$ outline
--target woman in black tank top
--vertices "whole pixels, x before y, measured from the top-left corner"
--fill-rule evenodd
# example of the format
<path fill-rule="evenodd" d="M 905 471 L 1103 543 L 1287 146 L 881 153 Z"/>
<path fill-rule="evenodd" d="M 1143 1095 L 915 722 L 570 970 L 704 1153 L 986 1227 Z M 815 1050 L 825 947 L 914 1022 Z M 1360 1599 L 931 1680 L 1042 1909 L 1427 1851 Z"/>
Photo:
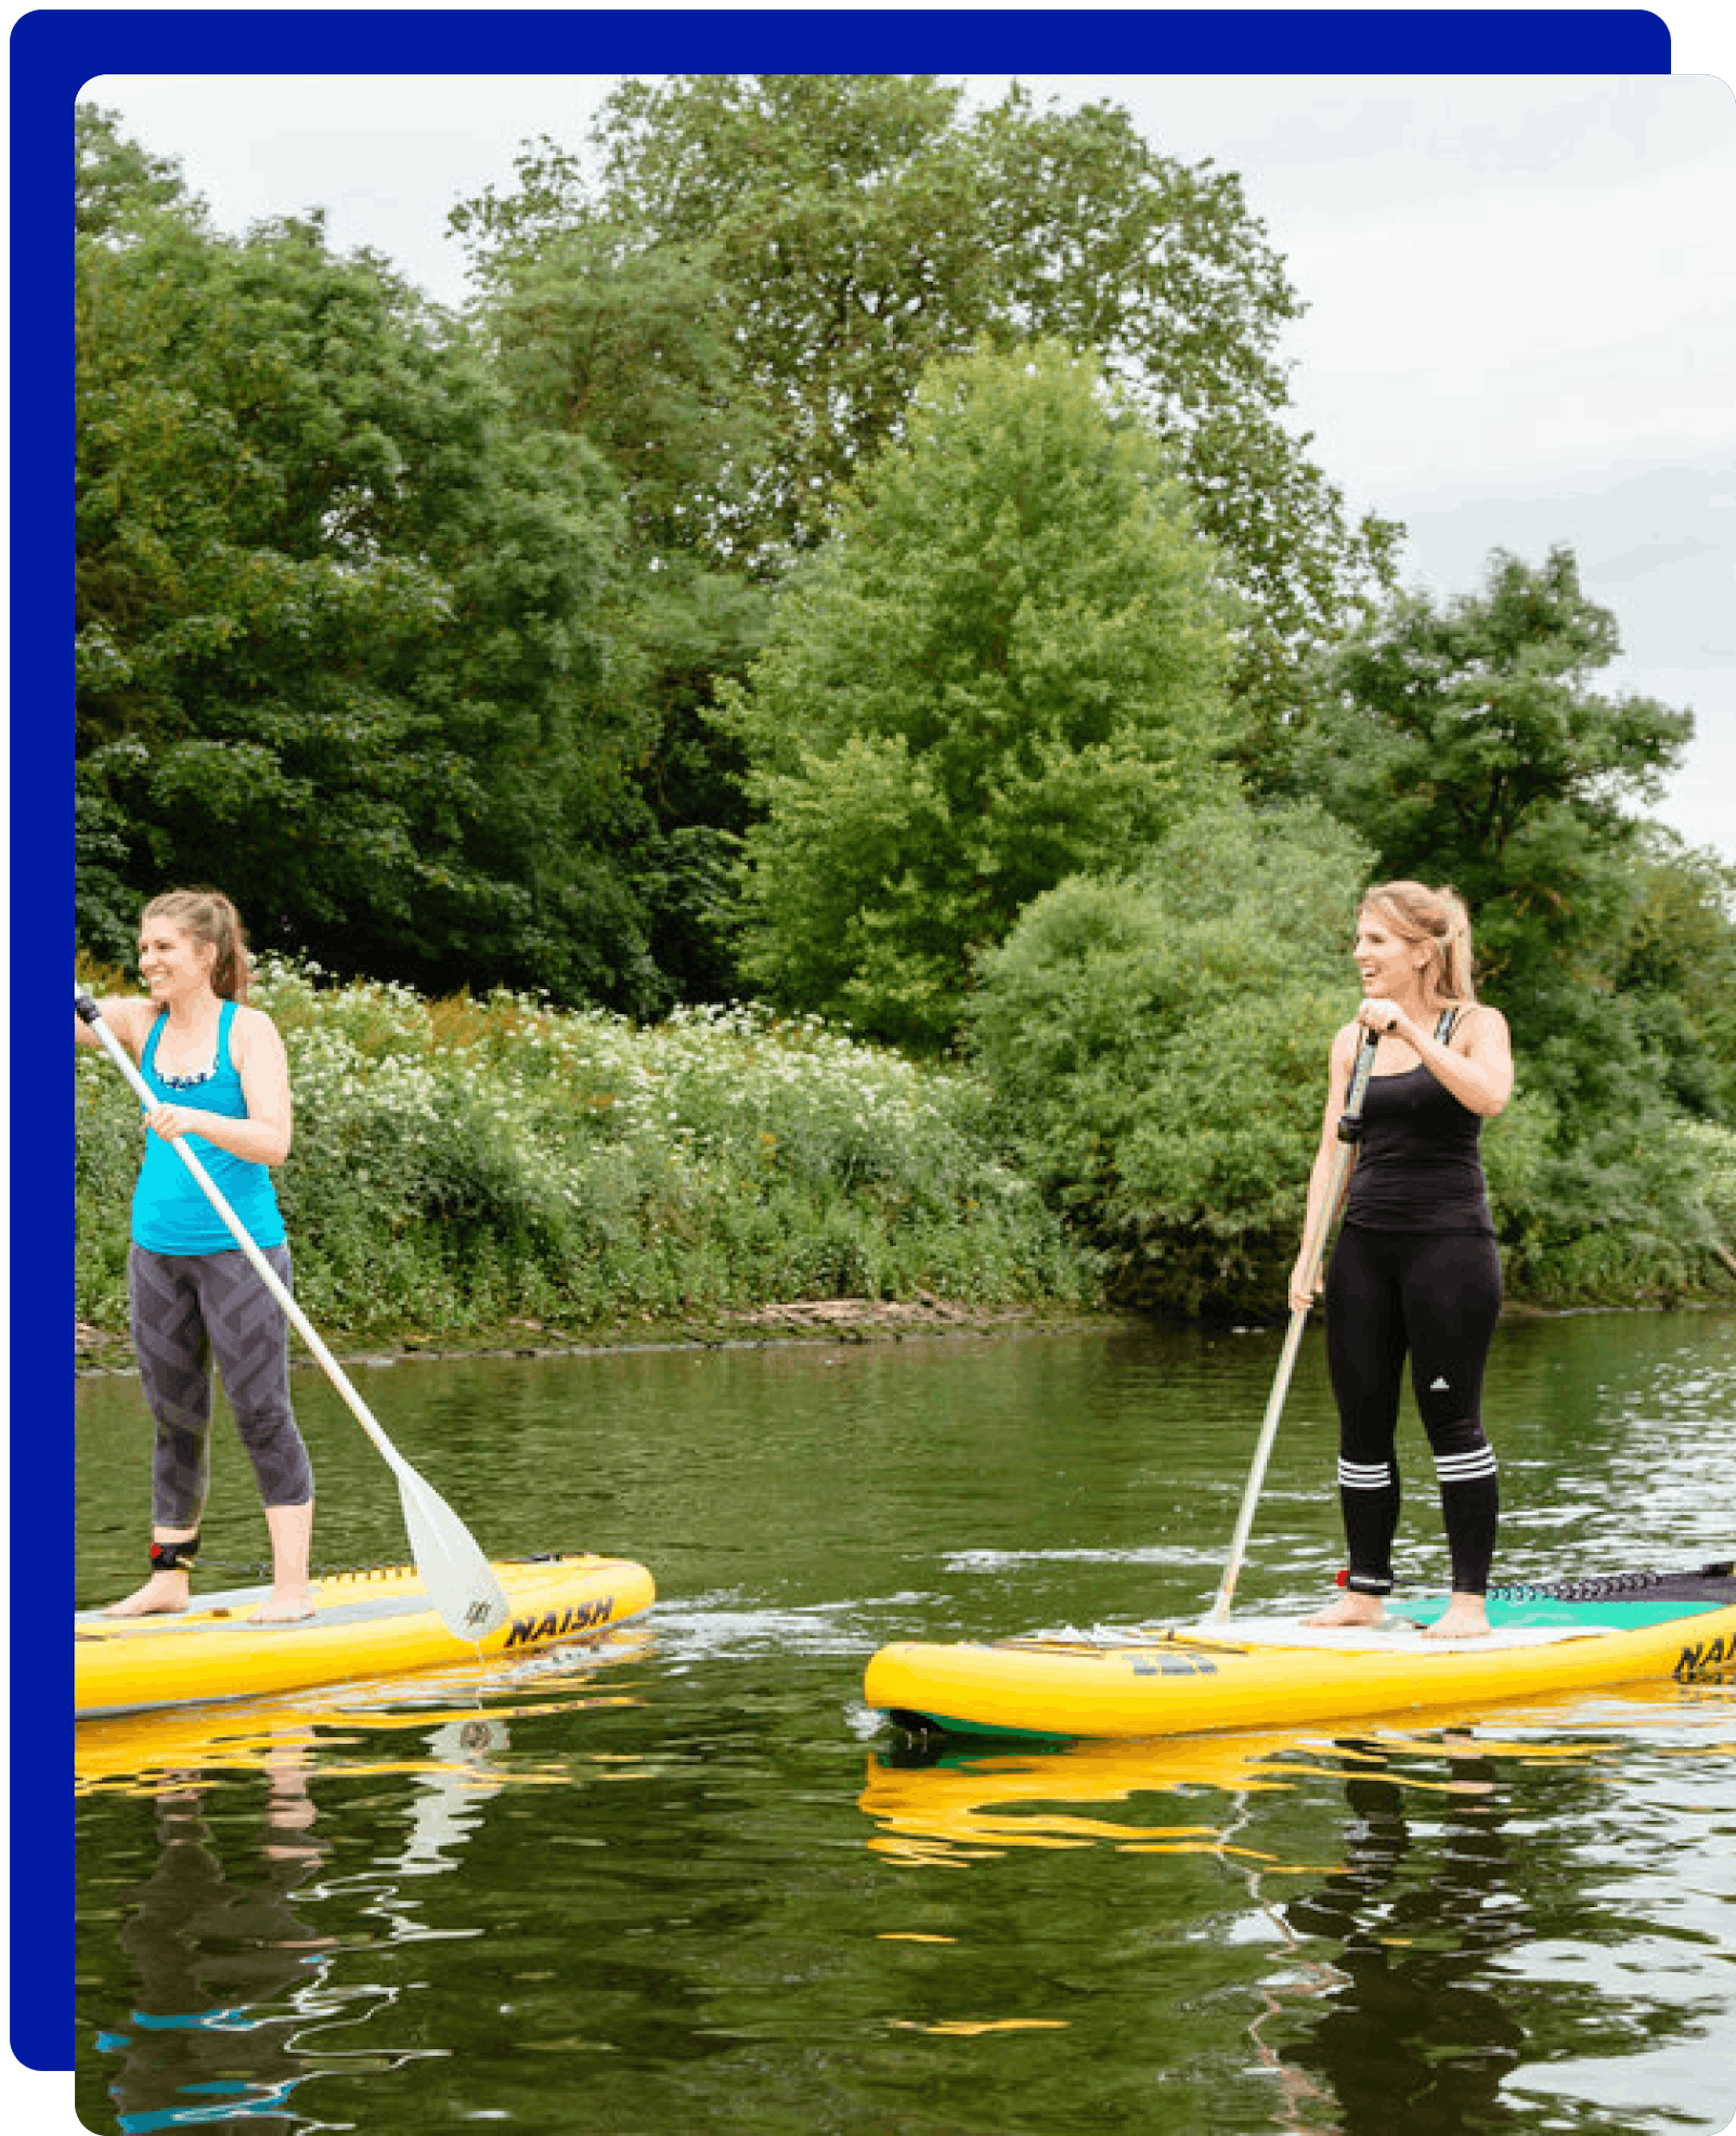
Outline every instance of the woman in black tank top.
<path fill-rule="evenodd" d="M 1394 1584 L 1390 1557 L 1401 1502 L 1395 1434 L 1405 1360 L 1435 1463 L 1452 1563 L 1452 1601 L 1428 1635 L 1451 1638 L 1487 1633 L 1486 1594 L 1498 1520 L 1498 1468 L 1479 1415 L 1483 1367 L 1501 1304 L 1501 1272 L 1478 1149 L 1482 1122 L 1504 1109 L 1514 1080 L 1507 1028 L 1498 1011 L 1475 1001 L 1466 908 L 1454 894 L 1402 881 L 1370 890 L 1361 902 L 1355 954 L 1365 996 L 1355 1018 L 1335 1038 L 1321 1146 L 1311 1179 L 1306 1239 L 1332 1216 L 1325 1208 L 1355 1056 L 1366 1030 L 1380 1034 L 1341 1232 L 1324 1280 L 1328 1360 L 1341 1425 L 1338 1479 L 1350 1559 L 1343 1595 L 1308 1622 L 1327 1626 L 1375 1623 Z M 1312 1269 L 1299 1257 L 1291 1283 L 1292 1308 L 1312 1303 Z"/>

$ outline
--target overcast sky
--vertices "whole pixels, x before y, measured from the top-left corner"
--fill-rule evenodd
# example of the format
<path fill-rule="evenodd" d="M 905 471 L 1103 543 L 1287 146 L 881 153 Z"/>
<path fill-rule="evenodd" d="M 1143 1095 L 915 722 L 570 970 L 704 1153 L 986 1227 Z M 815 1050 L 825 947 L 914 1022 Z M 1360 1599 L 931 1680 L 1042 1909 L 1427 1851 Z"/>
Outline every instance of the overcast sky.
<path fill-rule="evenodd" d="M 1373 508 L 1407 525 L 1406 576 L 1446 593 L 1472 591 L 1497 546 L 1536 561 L 1557 541 L 1574 547 L 1588 591 L 1617 614 L 1626 653 L 1603 685 L 1692 707 L 1699 728 L 1688 764 L 1656 811 L 1690 839 L 1736 857 L 1736 98 L 1717 78 L 1068 76 L 1023 78 L 1037 96 L 1119 101 L 1165 153 L 1236 170 L 1309 309 L 1287 337 L 1294 400 L 1320 462 L 1358 511 Z M 515 149 L 542 132 L 575 143 L 608 85 L 604 77 L 104 77 L 88 90 L 152 150 L 176 155 L 223 226 L 320 206 L 337 246 L 371 245 L 441 301 L 463 300 L 463 262 L 444 226 L 454 201 L 512 179 Z M 983 75 L 972 90 L 997 96 L 1006 79 Z"/>

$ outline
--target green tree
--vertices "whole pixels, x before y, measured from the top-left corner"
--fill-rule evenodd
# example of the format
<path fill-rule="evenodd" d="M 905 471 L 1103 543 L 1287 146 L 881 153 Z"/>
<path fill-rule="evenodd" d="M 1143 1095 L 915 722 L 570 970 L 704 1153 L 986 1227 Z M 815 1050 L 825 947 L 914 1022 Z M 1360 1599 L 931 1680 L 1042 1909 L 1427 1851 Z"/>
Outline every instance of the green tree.
<path fill-rule="evenodd" d="M 1002 937 L 1028 901 L 1069 873 L 1123 865 L 1181 813 L 1233 783 L 1219 762 L 1228 726 L 1221 692 L 1227 639 L 1211 546 L 1196 533 L 1161 451 L 1137 418 L 1111 405 L 1093 368 L 1054 348 L 943 362 L 916 396 L 904 439 L 863 472 L 845 503 L 837 536 L 779 601 L 769 646 L 724 714 L 750 757 L 750 790 L 764 816 L 748 833 L 744 969 L 780 1000 L 849 1018 L 866 1033 L 932 1050 L 953 1037 L 977 955 Z"/>
<path fill-rule="evenodd" d="M 645 739 L 611 666 L 619 522 L 611 476 L 584 440 L 513 422 L 481 362 L 444 318 L 368 256 L 335 257 L 318 222 L 269 224 L 227 239 L 99 114 L 81 118 L 80 172 L 101 182 L 77 245 L 77 786 L 80 818 L 80 921 L 89 948 L 122 954 L 139 896 L 170 879 L 214 879 L 232 890 L 262 939 L 302 949 L 329 966 L 438 987 L 503 982 L 635 1007 L 654 988 L 643 910 L 624 864 L 644 816 L 630 773 Z"/>
<path fill-rule="evenodd" d="M 1693 731 L 1691 716 L 1645 697 L 1601 694 L 1595 682 L 1620 649 L 1615 617 L 1583 594 L 1573 552 L 1559 546 L 1537 567 L 1497 550 L 1479 591 L 1443 603 L 1409 593 L 1322 662 L 1321 693 L 1288 773 L 1375 846 L 1379 873 L 1453 883 L 1472 908 L 1482 990 L 1506 1012 L 1513 1029 L 1525 1132 L 1492 1144 L 1491 1170 L 1510 1274 L 1518 1289 L 1554 1297 L 1659 1295 L 1690 1279 L 1706 1250 L 1706 1216 L 1694 1192 L 1692 1155 L 1675 1131 L 1678 1104 L 1716 1114 L 1730 1035 L 1716 977 L 1729 955 L 1729 920 L 1715 878 L 1681 865 L 1637 810 L 1653 797 Z"/>
<path fill-rule="evenodd" d="M 981 987 L 967 1008 L 971 1054 L 1020 1164 L 1109 1262 L 1113 1293 L 1128 1305 L 1187 1314 L 1279 1310 L 1300 1233 L 1309 1170 L 1319 1131 L 1331 1037 L 1355 1003 L 1349 949 L 1370 856 L 1353 833 L 1310 805 L 1258 813 L 1237 803 L 1190 815 L 1124 874 L 1072 877 L 1030 904 L 1004 944 L 984 959 Z"/>
<path fill-rule="evenodd" d="M 649 951 L 664 993 L 690 1000 L 724 998 L 739 985 L 726 923 L 730 879 L 746 813 L 739 753 L 709 720 L 720 680 L 739 679 L 764 638 L 770 596 L 735 554 L 729 516 L 717 508 L 719 472 L 745 468 L 768 458 L 771 440 L 749 391 L 724 293 L 700 256 L 673 248 L 635 250 L 609 227 L 591 224 L 553 231 L 492 275 L 492 301 L 479 314 L 495 372 L 520 423 L 580 438 L 602 454 L 617 481 L 624 520 L 617 658 L 643 731 L 633 779 L 644 817 L 626 863 L 628 879 L 644 912 Z"/>
<path fill-rule="evenodd" d="M 916 382 L 932 362 L 991 341 L 1005 348 L 1046 337 L 1096 357 L 1171 446 L 1200 518 L 1245 596 L 1237 673 L 1257 725 L 1280 720 L 1296 659 L 1387 575 L 1395 528 L 1372 519 L 1351 526 L 1341 498 L 1290 426 L 1280 335 L 1302 308 L 1234 173 L 1176 162 L 1147 143 L 1120 107 L 1039 108 L 1017 87 L 987 110 L 969 109 L 963 90 L 923 75 L 685 76 L 620 84 L 604 104 L 591 157 L 545 138 L 521 154 L 514 189 L 486 193 L 457 211 L 502 343 L 656 500 L 667 466 L 683 469 L 681 538 L 771 575 L 827 537 L 840 486 L 900 431 Z"/>
<path fill-rule="evenodd" d="M 1481 968 L 1526 1046 L 1545 1048 L 1571 1012 L 1570 997 L 1607 993 L 1614 978 L 1607 951 L 1626 928 L 1632 896 L 1632 863 L 1644 833 L 1633 807 L 1652 799 L 1692 733 L 1692 716 L 1643 697 L 1599 695 L 1593 679 L 1620 652 L 1615 618 L 1583 593 L 1572 551 L 1558 546 L 1539 567 L 1496 551 L 1481 591 L 1438 604 L 1425 593 L 1408 592 L 1323 660 L 1315 715 L 1289 777 L 1317 794 L 1373 844 L 1382 873 L 1454 884 L 1472 909 Z"/>
<path fill-rule="evenodd" d="M 726 502 L 729 483 L 765 463 L 775 449 L 770 426 L 756 402 L 726 288 L 711 268 L 707 248 L 646 247 L 613 225 L 591 221 L 537 232 L 534 242 L 486 259 L 482 279 L 489 298 L 478 312 L 501 379 L 521 413 L 544 427 L 582 433 L 613 466 L 636 545 L 665 563 L 685 554 L 725 568 L 739 566 Z"/>
<path fill-rule="evenodd" d="M 1696 851 L 1662 826 L 1649 825 L 1643 831 L 1630 867 L 1631 901 L 1626 931 L 1612 946 L 1612 973 L 1616 989 L 1634 1006 L 1644 1030 L 1661 1056 L 1664 1087 L 1682 1109 L 1736 1127 L 1736 870 L 1710 852 Z"/>
<path fill-rule="evenodd" d="M 75 231 L 80 237 L 101 237 L 123 243 L 153 215 L 169 211 L 196 219 L 201 209 L 189 192 L 177 160 L 154 154 L 119 133 L 116 114 L 83 101 L 75 106 Z"/>

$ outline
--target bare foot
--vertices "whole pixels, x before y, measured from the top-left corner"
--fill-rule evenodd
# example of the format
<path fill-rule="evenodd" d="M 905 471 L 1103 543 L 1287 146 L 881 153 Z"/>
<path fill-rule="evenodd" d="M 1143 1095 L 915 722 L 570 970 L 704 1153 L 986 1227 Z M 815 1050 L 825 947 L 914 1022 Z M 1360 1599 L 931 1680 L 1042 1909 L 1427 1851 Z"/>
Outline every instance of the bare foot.
<path fill-rule="evenodd" d="M 1448 1639 L 1486 1636 L 1490 1631 L 1486 1604 L 1481 1595 L 1454 1595 L 1442 1617 L 1420 1630 L 1423 1638 Z"/>
<path fill-rule="evenodd" d="M 126 1618 L 156 1614 L 177 1614 L 186 1611 L 189 1604 L 189 1582 L 187 1572 L 173 1570 L 153 1574 L 148 1581 L 134 1593 L 104 1609 L 102 1614 Z"/>
<path fill-rule="evenodd" d="M 1322 1610 L 1302 1620 L 1306 1626 L 1321 1628 L 1363 1628 L 1379 1624 L 1383 1619 L 1385 1608 L 1380 1597 L 1347 1591 Z"/>
<path fill-rule="evenodd" d="M 257 1624 L 284 1624 L 303 1621 L 315 1615 L 315 1604 L 311 1588 L 303 1587 L 276 1590 L 251 1613 L 247 1621 Z"/>

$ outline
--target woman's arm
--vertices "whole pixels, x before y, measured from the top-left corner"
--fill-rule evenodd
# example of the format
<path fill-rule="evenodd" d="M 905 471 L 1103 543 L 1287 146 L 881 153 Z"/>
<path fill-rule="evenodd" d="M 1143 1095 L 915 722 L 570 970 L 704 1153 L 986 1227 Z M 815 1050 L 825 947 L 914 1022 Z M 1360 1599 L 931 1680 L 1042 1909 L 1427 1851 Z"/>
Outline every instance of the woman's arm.
<path fill-rule="evenodd" d="M 1329 1085 L 1320 1141 L 1311 1172 L 1302 1244 L 1292 1274 L 1288 1297 L 1292 1309 L 1307 1310 L 1321 1289 L 1321 1257 L 1314 1245 L 1333 1212 L 1326 1207 L 1339 1145 L 1337 1124 L 1347 1104 L 1350 1083 L 1360 1034 L 1357 1025 L 1346 1026 L 1335 1037 L 1330 1056 Z"/>
<path fill-rule="evenodd" d="M 1450 1041 L 1444 1045 L 1388 1001 L 1370 1000 L 1360 1005 L 1357 1020 L 1370 1029 L 1393 1032 L 1410 1046 L 1439 1083 L 1470 1110 L 1488 1119 L 1498 1116 L 1509 1101 L 1515 1080 L 1508 1027 L 1501 1012 L 1484 1003 L 1475 1006 L 1461 1020 Z"/>
<path fill-rule="evenodd" d="M 238 1120 L 188 1106 L 166 1104 L 145 1114 L 147 1126 L 167 1140 L 189 1132 L 236 1157 L 269 1166 L 282 1164 L 290 1150 L 292 1137 L 292 1104 L 286 1056 L 279 1032 L 262 1011 L 239 1008 L 230 1032 L 230 1056 L 238 1071 L 249 1114 Z"/>
<path fill-rule="evenodd" d="M 136 1059 L 139 1056 L 158 1008 L 154 1002 L 141 998 L 109 998 L 99 1000 L 97 1006 L 104 1021 Z M 96 1033 L 75 1013 L 75 1042 L 87 1047 L 99 1047 L 101 1042 Z"/>

